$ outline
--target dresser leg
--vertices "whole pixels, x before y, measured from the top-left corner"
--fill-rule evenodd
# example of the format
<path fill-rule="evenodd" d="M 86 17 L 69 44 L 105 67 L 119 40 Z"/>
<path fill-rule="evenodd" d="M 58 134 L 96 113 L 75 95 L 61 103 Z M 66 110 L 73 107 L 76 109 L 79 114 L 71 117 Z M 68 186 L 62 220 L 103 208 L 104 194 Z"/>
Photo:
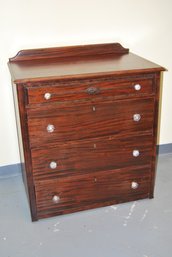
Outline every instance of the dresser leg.
<path fill-rule="evenodd" d="M 154 194 L 152 193 L 149 195 L 149 199 L 153 199 L 154 198 Z"/>
<path fill-rule="evenodd" d="M 38 221 L 38 219 L 39 218 L 35 217 L 32 216 L 31 218 L 32 222 Z"/>

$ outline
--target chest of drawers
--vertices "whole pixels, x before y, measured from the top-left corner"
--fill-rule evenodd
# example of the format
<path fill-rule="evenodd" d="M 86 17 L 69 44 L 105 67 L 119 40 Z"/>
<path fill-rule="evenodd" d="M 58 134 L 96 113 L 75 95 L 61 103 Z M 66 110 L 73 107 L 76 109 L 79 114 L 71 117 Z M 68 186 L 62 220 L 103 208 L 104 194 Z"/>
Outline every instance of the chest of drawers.
<path fill-rule="evenodd" d="M 157 130 L 160 83 L 160 76 L 164 68 L 135 55 L 117 43 L 112 44 L 106 44 L 64 47 L 42 49 L 22 50 L 14 57 L 9 59 L 9 67 L 12 78 L 21 160 L 23 164 L 23 177 L 30 205 L 32 220 L 94 208 L 119 203 L 153 197 L 155 175 Z"/>

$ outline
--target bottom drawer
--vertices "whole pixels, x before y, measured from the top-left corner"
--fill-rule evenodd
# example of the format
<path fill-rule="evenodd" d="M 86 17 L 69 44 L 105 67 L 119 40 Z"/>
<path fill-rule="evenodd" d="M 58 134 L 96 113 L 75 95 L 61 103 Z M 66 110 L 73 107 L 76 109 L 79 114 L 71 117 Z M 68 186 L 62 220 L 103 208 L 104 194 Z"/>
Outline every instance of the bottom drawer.
<path fill-rule="evenodd" d="M 149 166 L 145 166 L 143 167 L 135 167 L 113 170 L 106 171 L 96 172 L 90 174 L 73 176 L 50 180 L 37 182 L 35 186 L 37 204 L 38 218 L 42 218 L 50 216 L 63 214 L 88 209 L 129 201 L 141 199 L 149 197 L 150 185 L 150 177 L 151 171 Z"/>

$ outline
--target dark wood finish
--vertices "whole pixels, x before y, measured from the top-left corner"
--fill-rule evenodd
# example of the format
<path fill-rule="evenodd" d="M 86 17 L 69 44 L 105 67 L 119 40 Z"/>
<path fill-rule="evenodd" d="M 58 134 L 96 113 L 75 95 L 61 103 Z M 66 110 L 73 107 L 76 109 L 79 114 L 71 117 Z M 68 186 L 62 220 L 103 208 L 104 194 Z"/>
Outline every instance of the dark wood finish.
<path fill-rule="evenodd" d="M 72 79 L 79 78 L 77 79 L 85 78 L 104 77 L 112 75 L 140 74 L 144 74 L 153 72 L 157 72 L 165 70 L 164 68 L 158 65 L 144 59 L 134 54 L 130 53 L 115 54 L 115 50 L 113 54 L 105 54 L 107 45 L 101 45 L 101 48 L 105 48 L 104 51 L 104 55 L 97 55 L 97 51 L 95 50 L 95 46 L 89 46 L 90 52 L 87 57 L 87 46 L 85 54 L 83 53 L 79 58 L 80 48 L 75 47 L 75 52 L 78 52 L 78 57 L 73 57 L 71 60 L 70 56 L 62 59 L 62 60 L 56 58 L 56 55 L 51 55 L 52 58 L 39 58 L 39 56 L 21 61 L 21 59 L 16 56 L 14 61 L 10 59 L 9 65 L 11 72 L 12 78 L 15 83 L 24 83 L 46 81 L 48 82 L 57 79 Z M 30 54 L 30 50 L 25 50 L 25 55 Z M 49 55 L 49 51 L 42 49 L 46 54 L 44 55 Z M 84 53 L 84 46 L 82 50 Z"/>
<path fill-rule="evenodd" d="M 90 56 L 94 55 L 99 56 L 113 54 L 125 54 L 129 52 L 129 49 L 125 48 L 121 45 L 118 43 L 109 43 L 105 44 L 85 45 L 72 46 L 62 47 L 47 48 L 39 49 L 35 49 L 23 50 L 19 51 L 15 57 L 11 58 L 10 57 L 10 62 L 15 62 L 33 60 L 47 59 L 54 58 L 58 59 L 65 58 L 72 58 Z"/>
<path fill-rule="evenodd" d="M 152 153 L 153 139 L 152 135 L 147 135 L 137 135 L 130 137 L 121 137 L 109 136 L 78 141 L 67 142 L 66 144 L 50 145 L 48 150 L 44 147 L 37 149 L 36 148 L 32 150 L 32 157 L 33 173 L 35 180 L 48 180 L 52 178 L 82 174 L 89 173 L 96 171 L 115 169 L 131 166 L 138 166 L 147 164 L 151 164 L 152 157 Z M 57 161 L 57 168 L 51 169 L 49 165 L 51 161 Z M 133 149 L 138 149 L 141 154 L 137 157 L 133 157 Z"/>
<path fill-rule="evenodd" d="M 154 196 L 155 179 L 156 177 L 156 165 L 157 165 L 156 161 L 157 147 L 156 149 L 157 142 L 157 138 L 158 120 L 159 108 L 160 86 L 160 75 L 159 73 L 155 75 L 156 83 L 156 92 L 155 101 L 155 105 L 154 110 L 155 108 L 154 121 L 153 128 L 154 132 L 153 145 L 153 156 L 152 161 L 151 178 L 150 194 L 150 198 L 153 198 Z"/>
<path fill-rule="evenodd" d="M 40 145 L 54 142 L 60 142 L 90 138 L 108 135 L 115 135 L 122 136 L 136 133 L 140 131 L 152 131 L 153 127 L 154 102 L 154 98 L 144 98 L 144 99 L 116 101 L 104 102 L 106 101 L 87 105 L 87 103 L 70 105 L 56 106 L 48 105 L 50 106 L 43 106 L 38 108 L 28 109 L 28 126 L 30 138 L 30 144 L 31 148 Z M 55 128 L 54 132 L 50 133 L 47 132 L 47 124 L 52 124 Z M 138 112 L 141 116 L 141 120 L 137 122 L 133 120 L 133 115 Z"/>
<path fill-rule="evenodd" d="M 78 175 L 70 177 L 66 177 L 58 179 L 43 181 L 39 181 L 36 185 L 36 195 L 38 212 L 38 216 L 50 215 L 54 213 L 57 214 L 63 214 L 80 210 L 85 209 L 92 208 L 98 205 L 101 206 L 108 203 L 118 203 L 137 199 L 149 197 L 150 171 L 150 167 L 148 166 L 144 167 L 138 168 L 132 168 L 112 170 L 106 171 L 94 172 L 90 174 L 85 174 L 84 176 Z M 131 190 L 131 184 L 133 180 L 139 182 L 139 189 Z M 61 197 L 59 203 L 53 203 L 52 199 L 55 194 Z"/>
<path fill-rule="evenodd" d="M 15 95 L 15 103 L 16 109 L 19 108 L 20 122 L 20 124 L 18 120 L 17 126 L 18 130 L 18 135 L 20 142 L 19 141 L 20 150 L 20 154 L 22 163 L 24 162 L 25 165 L 22 164 L 22 170 L 23 178 L 25 186 L 29 201 L 30 209 L 31 213 L 32 221 L 36 221 L 37 219 L 37 211 L 35 195 L 35 189 L 33 180 L 32 165 L 31 154 L 30 150 L 28 133 L 27 120 L 27 114 L 25 110 L 25 98 L 24 89 L 22 85 L 17 85 L 17 95 Z M 19 134 L 20 132 L 22 135 L 22 140 Z"/>
<path fill-rule="evenodd" d="M 26 50 L 21 51 L 8 62 L 12 78 L 18 130 L 21 157 L 21 161 L 24 161 L 23 172 L 24 181 L 28 194 L 33 222 L 38 219 L 112 204 L 153 197 L 156 166 L 156 145 L 158 113 L 160 80 L 160 72 L 166 69 L 131 53 L 116 42 L 115 44 L 107 44 Z M 51 134 L 47 132 L 48 123 L 54 125 L 55 129 Z M 141 120 L 137 122 L 133 120 L 133 114 L 141 114 Z M 45 93 L 51 93 L 51 98 L 47 100 L 43 97 Z M 61 199 L 56 204 L 52 200 L 55 195 Z M 50 166 L 50 162 L 56 162 L 57 166 L 53 170 Z M 133 150 L 139 150 L 139 156 L 133 157 Z M 134 89 L 135 84 L 142 85 L 139 91 Z M 137 188 L 132 188 L 132 182 L 136 182 Z"/>
<path fill-rule="evenodd" d="M 28 104 L 48 103 L 52 102 L 69 101 L 75 101 L 76 99 L 83 100 L 94 100 L 95 96 L 100 98 L 109 97 L 116 99 L 124 98 L 126 97 L 133 96 L 138 97 L 136 96 L 148 95 L 153 94 L 155 90 L 152 75 L 142 77 L 133 77 L 120 79 L 116 79 L 115 77 L 108 79 L 103 79 L 85 80 L 68 82 L 64 82 L 58 83 L 60 82 L 52 83 L 37 83 L 27 87 L 28 100 Z M 134 87 L 137 83 L 141 85 L 141 90 L 136 91 Z M 47 93 L 51 93 L 51 98 L 47 100 L 43 97 Z"/>

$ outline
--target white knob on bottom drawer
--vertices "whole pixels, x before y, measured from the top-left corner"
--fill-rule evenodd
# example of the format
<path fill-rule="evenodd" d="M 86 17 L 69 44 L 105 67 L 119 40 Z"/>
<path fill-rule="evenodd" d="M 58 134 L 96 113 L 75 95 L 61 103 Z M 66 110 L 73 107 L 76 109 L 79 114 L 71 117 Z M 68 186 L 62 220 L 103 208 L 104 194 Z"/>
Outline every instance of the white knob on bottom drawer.
<path fill-rule="evenodd" d="M 138 91 L 141 89 L 141 85 L 139 84 L 135 84 L 134 87 L 135 90 Z"/>
<path fill-rule="evenodd" d="M 141 117 L 141 115 L 136 113 L 136 114 L 133 115 L 133 120 L 136 122 L 140 121 Z"/>
<path fill-rule="evenodd" d="M 131 188 L 133 189 L 137 189 L 139 185 L 138 183 L 133 181 L 131 184 Z"/>
<path fill-rule="evenodd" d="M 60 197 L 58 195 L 54 195 L 52 199 L 52 200 L 54 203 L 58 203 L 60 201 Z"/>
<path fill-rule="evenodd" d="M 47 132 L 50 133 L 54 132 L 55 129 L 54 125 L 50 124 L 47 126 Z"/>
<path fill-rule="evenodd" d="M 53 161 L 52 162 L 51 161 L 49 165 L 51 169 L 55 169 L 57 166 L 57 162 Z"/>
<path fill-rule="evenodd" d="M 45 93 L 44 95 L 44 99 L 49 100 L 51 97 L 51 93 Z"/>
<path fill-rule="evenodd" d="M 139 150 L 133 150 L 133 155 L 134 157 L 138 157 L 140 154 Z"/>

